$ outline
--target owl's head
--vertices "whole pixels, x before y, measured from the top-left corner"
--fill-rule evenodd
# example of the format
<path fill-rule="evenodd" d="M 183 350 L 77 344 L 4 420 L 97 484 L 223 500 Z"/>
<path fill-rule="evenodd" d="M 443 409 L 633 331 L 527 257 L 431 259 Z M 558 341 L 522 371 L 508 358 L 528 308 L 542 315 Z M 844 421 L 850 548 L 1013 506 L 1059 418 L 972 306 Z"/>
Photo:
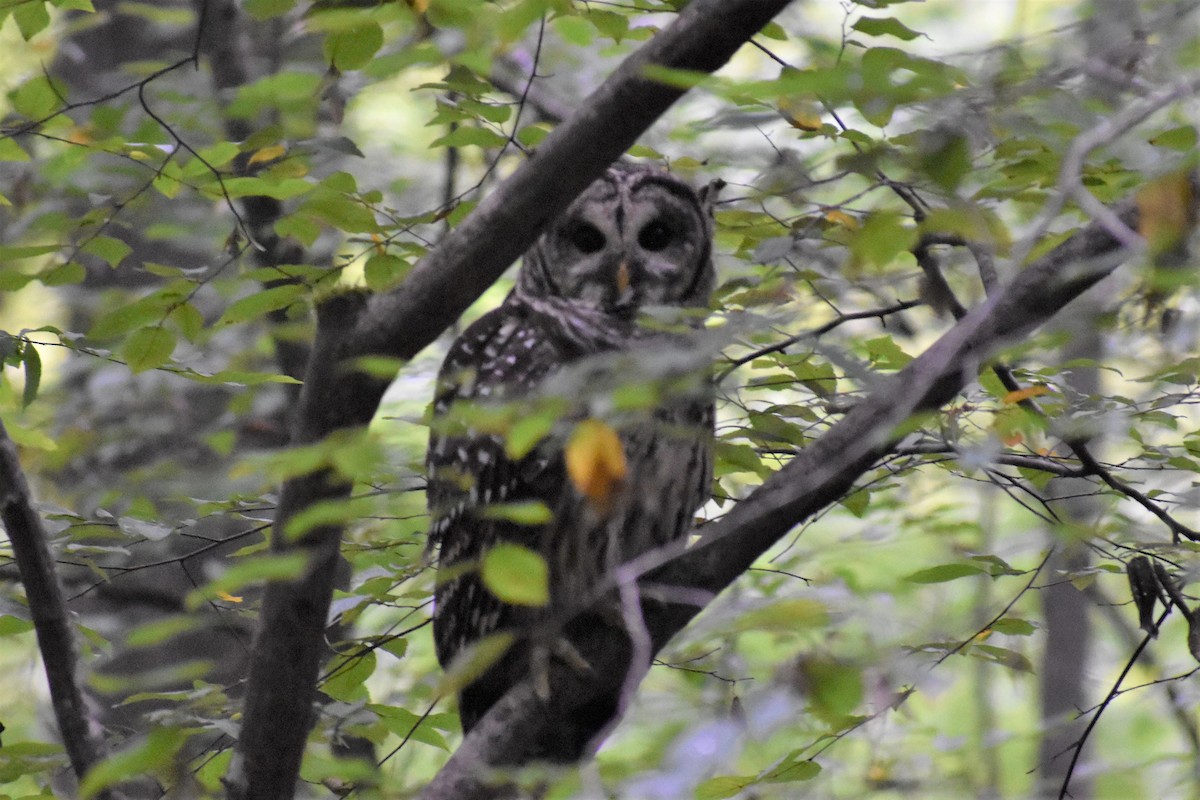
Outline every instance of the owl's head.
<path fill-rule="evenodd" d="M 526 255 L 517 280 L 517 296 L 564 298 L 602 311 L 626 313 L 651 305 L 694 307 L 707 305 L 713 287 L 711 187 L 698 192 L 681 180 L 652 166 L 616 163 L 559 216 Z"/>

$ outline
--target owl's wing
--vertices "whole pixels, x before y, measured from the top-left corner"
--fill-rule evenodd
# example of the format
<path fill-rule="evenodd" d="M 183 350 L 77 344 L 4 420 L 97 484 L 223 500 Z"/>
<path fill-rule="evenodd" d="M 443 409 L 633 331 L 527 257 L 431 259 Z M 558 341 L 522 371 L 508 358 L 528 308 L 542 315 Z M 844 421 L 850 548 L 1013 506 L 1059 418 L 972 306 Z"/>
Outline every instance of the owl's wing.
<path fill-rule="evenodd" d="M 518 460 L 508 457 L 503 436 L 472 430 L 468 425 L 440 426 L 455 402 L 515 399 L 527 393 L 562 364 L 565 355 L 535 315 L 525 314 L 508 303 L 472 324 L 455 342 L 442 365 L 433 411 L 435 422 L 427 456 L 428 502 L 432 519 L 429 544 L 438 547 L 438 566 L 443 576 L 436 590 L 434 632 L 439 661 L 445 665 L 467 645 L 505 626 L 506 607 L 483 587 L 477 571 L 469 566 L 497 541 L 515 542 L 537 550 L 537 529 L 479 515 L 478 510 L 489 504 L 539 500 L 554 508 L 556 488 L 562 485 L 561 459 L 551 459 L 536 451 Z M 451 568 L 462 564 L 465 569 L 456 576 Z"/>

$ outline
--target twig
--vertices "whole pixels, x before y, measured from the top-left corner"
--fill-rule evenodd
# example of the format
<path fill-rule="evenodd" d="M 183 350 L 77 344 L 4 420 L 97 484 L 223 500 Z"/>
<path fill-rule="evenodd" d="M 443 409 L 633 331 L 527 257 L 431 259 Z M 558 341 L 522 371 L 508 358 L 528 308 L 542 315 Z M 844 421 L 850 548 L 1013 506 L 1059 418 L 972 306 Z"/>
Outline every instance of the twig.
<path fill-rule="evenodd" d="M 730 359 L 728 366 L 717 375 L 716 380 L 719 383 L 741 366 L 763 356 L 782 351 L 804 340 L 817 338 L 850 321 L 878 318 L 882 320 L 887 316 L 924 304 L 919 300 L 902 301 L 887 307 L 848 313 L 838 312 L 838 317 L 814 329 L 790 336 L 780 341 L 756 350 L 749 354 L 735 359 Z"/>
<path fill-rule="evenodd" d="M 1151 640 L 1151 636 L 1147 634 L 1136 648 L 1125 666 L 1117 678 L 1105 699 L 1100 703 L 1076 744 L 1061 787 L 1058 796 L 1059 800 L 1064 800 L 1068 795 L 1070 782 L 1084 746 L 1103 713 L 1119 693 L 1121 684 Z M 1169 607 L 1160 615 L 1157 625 L 1161 626 L 1170 612 Z"/>

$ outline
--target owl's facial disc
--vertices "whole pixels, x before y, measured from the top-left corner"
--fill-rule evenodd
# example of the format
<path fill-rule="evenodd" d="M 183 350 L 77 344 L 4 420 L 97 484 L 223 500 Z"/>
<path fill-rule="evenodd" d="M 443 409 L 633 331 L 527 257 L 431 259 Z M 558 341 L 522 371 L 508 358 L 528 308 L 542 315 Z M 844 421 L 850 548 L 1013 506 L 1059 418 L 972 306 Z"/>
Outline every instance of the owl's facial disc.
<path fill-rule="evenodd" d="M 662 173 L 627 167 L 611 169 L 609 175 L 593 184 L 568 208 L 529 253 L 518 284 L 529 295 L 559 296 L 602 311 L 625 314 L 650 305 L 684 306 L 705 305 L 712 280 L 706 212 L 697 194 L 684 184 Z"/>

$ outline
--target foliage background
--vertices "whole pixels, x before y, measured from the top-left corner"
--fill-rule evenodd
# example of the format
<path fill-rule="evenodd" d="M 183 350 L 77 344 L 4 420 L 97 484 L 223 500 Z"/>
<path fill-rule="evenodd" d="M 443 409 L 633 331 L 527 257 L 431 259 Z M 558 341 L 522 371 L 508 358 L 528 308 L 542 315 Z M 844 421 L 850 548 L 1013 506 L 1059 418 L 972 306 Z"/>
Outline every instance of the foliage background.
<path fill-rule="evenodd" d="M 447 700 L 421 726 L 441 681 L 424 622 L 433 579 L 422 558 L 424 411 L 440 354 L 432 348 L 404 367 L 369 435 L 283 450 L 298 349 L 310 338 L 312 300 L 351 285 L 387 289 L 623 57 L 667 20 L 671 3 L 509 2 L 308 3 L 251 0 L 240 23 L 249 50 L 190 62 L 201 5 L 35 1 L 3 5 L 4 140 L 0 140 L 0 350 L 5 358 L 0 407 L 52 530 L 104 723 L 137 759 L 115 762 L 114 775 L 142 774 L 201 795 L 220 792 L 249 641 L 276 485 L 312 465 L 331 465 L 358 485 L 354 502 L 324 512 L 356 521 L 342 548 L 352 575 L 335 598 L 340 636 L 303 775 L 316 789 L 362 779 L 360 795 L 412 795 L 434 774 L 459 734 Z M 1058 444 L 1064 429 L 1091 436 L 1104 461 L 1184 524 L 1194 520 L 1196 303 L 1190 261 L 1176 241 L 1189 233 L 1171 177 L 1195 163 L 1195 103 L 1173 102 L 1086 154 L 1079 183 L 1104 203 L 1143 188 L 1151 253 L 1100 287 L 1077 321 L 1018 344 L 1006 358 L 1055 425 L 1031 413 L 989 374 L 954 406 L 917 424 L 905 448 L 837 507 L 804 525 L 673 642 L 595 765 L 563 779 L 554 796 L 691 797 L 1028 796 L 1065 764 L 1038 764 L 1045 720 L 1037 680 L 1052 666 L 1043 607 L 1051 586 L 1069 585 L 1088 608 L 1087 662 L 1073 677 L 1090 708 L 1103 699 L 1139 642 L 1122 562 L 1144 551 L 1189 578 L 1193 550 L 1150 513 L 1092 480 L 1063 489 L 1048 480 L 1070 457 Z M 644 137 L 636 153 L 701 182 L 717 175 L 729 182 L 716 220 L 722 279 L 713 329 L 724 330 L 715 517 L 816 436 L 884 373 L 897 370 L 950 325 L 953 298 L 970 307 L 984 297 L 976 262 L 963 246 L 936 249 L 948 292 L 913 254 L 922 234 L 973 242 L 995 254 L 1002 279 L 1080 225 L 1087 214 L 1057 205 L 1070 147 L 1139 100 L 1197 75 L 1200 39 L 1194 3 L 797 3 L 714 80 L 705 81 Z M 1194 795 L 1200 761 L 1186 620 L 1175 613 L 1124 682 L 1145 687 L 1113 703 L 1092 735 L 1074 797 Z M 20 585 L 3 562 L 0 777 L 9 796 L 36 796 L 61 778 Z M 291 259 L 254 253 L 255 201 L 280 199 L 283 213 L 265 224 L 292 244 Z M 376 778 L 330 752 L 364 739 L 386 760 Z M 1087 495 L 1093 502 L 1074 517 L 1052 495 Z M 224 85 L 222 64 L 247 63 L 251 78 Z M 1100 390 L 1079 392 L 1075 377 L 1098 365 Z M 1099 333 L 1100 348 L 1075 359 L 1082 332 Z M 494 306 L 507 290 L 502 281 L 465 318 Z M 909 191 L 936 209 L 918 226 Z M 1047 565 L 1052 548 L 1088 556 Z"/>

